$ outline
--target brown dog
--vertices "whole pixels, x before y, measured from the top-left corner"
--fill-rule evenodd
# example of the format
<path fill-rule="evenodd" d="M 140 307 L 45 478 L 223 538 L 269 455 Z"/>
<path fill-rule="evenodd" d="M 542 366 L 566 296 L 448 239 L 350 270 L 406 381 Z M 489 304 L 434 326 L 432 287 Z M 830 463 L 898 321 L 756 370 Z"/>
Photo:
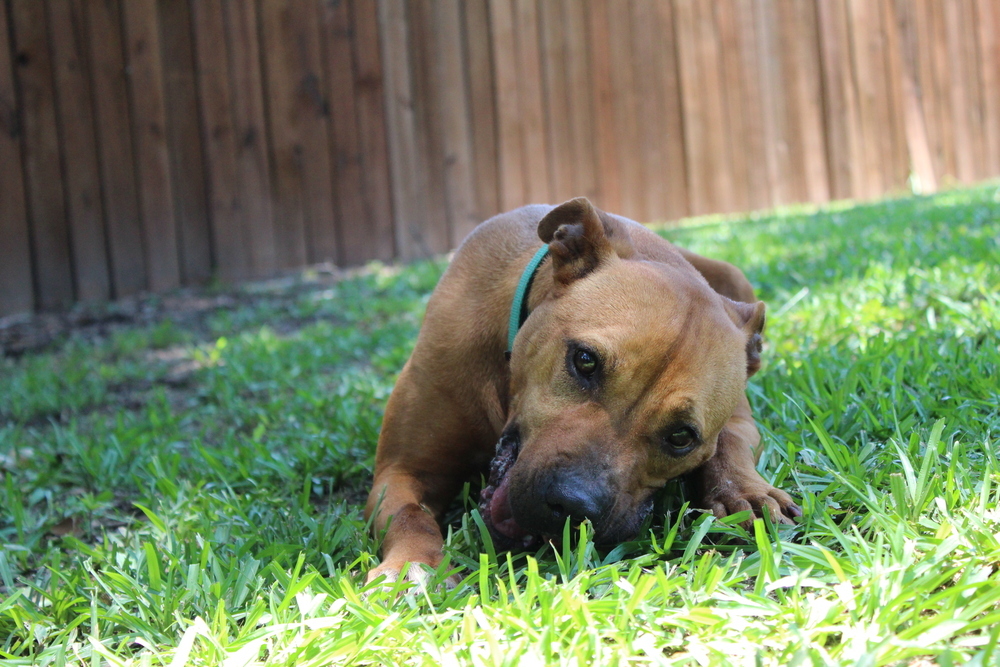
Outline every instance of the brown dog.
<path fill-rule="evenodd" d="M 758 369 L 764 310 L 743 274 L 733 266 L 681 250 L 635 222 L 597 210 L 582 197 L 558 206 L 528 206 L 493 218 L 479 226 L 462 244 L 431 298 L 416 346 L 390 397 L 378 445 L 374 483 L 366 508 L 376 532 L 386 528 L 382 564 L 368 575 L 395 580 L 406 562 L 436 567 L 442 559 L 441 515 L 467 481 L 477 482 L 493 462 L 489 483 L 482 493 L 482 514 L 499 547 L 508 548 L 560 533 L 566 518 L 591 520 L 597 542 L 614 543 L 633 537 L 651 508 L 654 494 L 670 479 L 689 472 L 701 504 L 719 516 L 766 507 L 774 519 L 786 522 L 802 513 L 789 496 L 766 483 L 754 469 L 760 439 L 745 393 L 746 379 Z M 523 273 L 540 246 L 539 237 L 550 249 L 533 278 L 524 311 L 529 313 L 507 355 L 508 319 Z M 411 579 L 421 580 L 421 568 L 410 568 Z"/>

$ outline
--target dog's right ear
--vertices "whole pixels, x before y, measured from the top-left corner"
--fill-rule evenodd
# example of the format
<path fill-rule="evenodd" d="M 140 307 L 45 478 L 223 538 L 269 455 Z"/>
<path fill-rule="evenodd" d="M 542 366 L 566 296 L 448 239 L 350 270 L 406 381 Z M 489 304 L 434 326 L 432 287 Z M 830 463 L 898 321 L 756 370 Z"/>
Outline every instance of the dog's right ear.
<path fill-rule="evenodd" d="M 543 242 L 548 243 L 553 263 L 553 274 L 557 283 L 568 284 L 592 272 L 597 266 L 615 253 L 597 209 L 584 196 L 561 204 L 548 213 L 538 224 L 538 235 Z"/>

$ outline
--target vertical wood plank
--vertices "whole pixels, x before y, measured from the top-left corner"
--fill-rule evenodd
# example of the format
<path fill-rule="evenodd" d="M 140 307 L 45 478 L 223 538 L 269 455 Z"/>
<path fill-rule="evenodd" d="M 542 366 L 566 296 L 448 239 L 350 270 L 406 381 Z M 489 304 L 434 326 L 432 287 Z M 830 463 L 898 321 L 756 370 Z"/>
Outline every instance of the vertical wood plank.
<path fill-rule="evenodd" d="M 667 128 L 666 91 L 661 73 L 660 52 L 671 47 L 670 41 L 659 39 L 663 33 L 657 9 L 653 4 L 644 2 L 632 2 L 630 14 L 633 54 L 634 84 L 637 88 L 636 105 L 638 144 L 638 151 L 632 158 L 640 168 L 641 173 L 639 193 L 644 220 L 660 219 L 669 206 L 668 187 L 671 177 L 668 171 L 667 153 L 670 141 L 678 138 L 670 135 Z"/>
<path fill-rule="evenodd" d="M 967 112 L 966 121 L 970 135 L 969 147 L 973 167 L 972 180 L 978 180 L 988 176 L 985 166 L 986 159 L 984 139 L 986 135 L 982 115 L 984 103 L 983 99 L 986 89 L 983 85 L 979 63 L 979 33 L 975 0 L 961 0 L 959 4 L 962 39 L 960 55 L 967 99 Z M 993 97 L 997 92 L 992 89 Z"/>
<path fill-rule="evenodd" d="M 572 130 L 570 117 L 569 94 L 566 72 L 566 33 L 562 15 L 562 4 L 557 2 L 541 2 L 539 6 L 543 87 L 546 92 L 545 131 L 549 138 L 548 151 L 550 186 L 553 203 L 570 199 L 574 196 L 572 160 Z"/>
<path fill-rule="evenodd" d="M 523 167 L 524 151 L 522 137 L 514 20 L 514 0 L 489 0 L 490 20 L 492 35 L 493 59 L 496 75 L 499 180 L 501 209 L 508 210 L 524 204 L 528 198 Z"/>
<path fill-rule="evenodd" d="M 589 10 L 591 50 L 591 62 L 593 85 L 593 103 L 596 131 L 595 141 L 597 162 L 600 167 L 598 174 L 598 184 L 601 206 L 611 211 L 622 211 L 621 179 L 616 146 L 616 124 L 612 82 L 611 47 L 607 20 L 608 0 L 589 0 L 588 6 Z"/>
<path fill-rule="evenodd" d="M 844 0 L 820 0 L 817 4 L 820 40 L 820 50 L 825 102 L 825 122 L 831 195 L 835 198 L 863 197 L 865 185 L 863 181 L 861 138 L 858 115 L 858 103 L 855 91 L 851 60 L 850 36 Z"/>
<path fill-rule="evenodd" d="M 352 260 L 357 262 L 367 259 L 391 260 L 394 256 L 394 231 L 386 127 L 386 88 L 380 49 L 380 38 L 376 5 L 369 0 L 352 0 L 353 57 L 355 65 L 355 101 L 358 117 L 365 201 L 368 218 L 368 241 L 364 252 Z"/>
<path fill-rule="evenodd" d="M 236 139 L 233 121 L 229 76 L 229 56 L 226 46 L 226 31 L 222 0 L 194 0 L 191 4 L 193 33 L 197 59 L 197 76 L 200 107 L 202 138 L 206 166 L 205 170 L 215 267 L 218 277 L 228 281 L 247 279 L 253 275 L 250 269 L 250 249 L 247 237 L 247 222 L 244 218 L 236 160 Z"/>
<path fill-rule="evenodd" d="M 658 22 L 665 40 L 661 48 L 658 60 L 661 78 L 659 84 L 664 89 L 664 121 L 667 144 L 665 156 L 667 205 L 662 215 L 668 219 L 678 219 L 690 214 L 690 202 L 688 194 L 687 167 L 687 158 L 685 154 L 680 81 L 677 58 L 677 43 L 673 11 L 670 3 L 662 2 L 657 5 Z"/>
<path fill-rule="evenodd" d="M 885 175 L 882 158 L 885 141 L 883 135 L 885 122 L 883 88 L 879 84 L 883 70 L 880 66 L 882 62 L 880 38 L 873 24 L 877 19 L 876 6 L 866 0 L 849 0 L 850 28 L 853 34 L 852 47 L 853 71 L 858 92 L 859 110 L 859 121 L 862 139 L 862 161 L 859 166 L 866 175 L 862 182 L 864 190 L 857 195 L 864 198 L 875 198 L 885 191 Z"/>
<path fill-rule="evenodd" d="M 722 102 L 727 140 L 729 144 L 728 162 L 732 175 L 732 206 L 734 210 L 744 211 L 750 208 L 750 189 L 749 134 L 746 124 L 747 112 L 744 106 L 742 61 L 735 3 L 725 0 L 719 0 L 713 4 L 718 41 L 721 46 L 719 62 L 722 74 Z"/>
<path fill-rule="evenodd" d="M 440 47 L 440 36 L 436 33 L 434 23 L 434 2 L 430 0 L 415 0 L 407 2 L 410 36 L 411 54 L 414 66 L 413 79 L 413 102 L 415 114 L 416 142 L 418 162 L 418 183 L 424 194 L 426 217 L 424 226 L 412 236 L 412 242 L 418 250 L 418 256 L 425 257 L 446 251 L 450 245 L 450 229 L 445 191 L 443 138 L 444 132 L 441 104 L 443 88 L 437 69 L 437 52 Z"/>
<path fill-rule="evenodd" d="M 80 0 L 49 0 L 47 7 L 54 65 L 59 125 L 63 162 L 76 294 L 78 300 L 107 300 L 111 294 L 95 133 L 93 103 L 87 63 L 84 6 Z"/>
<path fill-rule="evenodd" d="M 443 172 L 449 228 L 449 249 L 457 246 L 479 222 L 476 217 L 472 190 L 473 184 L 471 134 L 461 33 L 462 20 L 459 0 L 434 0 L 433 27 L 437 42 L 435 53 L 435 66 L 436 78 L 440 83 L 437 115 L 442 127 L 443 164 L 439 167 Z"/>
<path fill-rule="evenodd" d="M 783 56 L 783 71 L 788 83 L 788 120 L 790 136 L 791 175 L 796 185 L 796 198 L 802 201 L 822 202 L 829 199 L 829 181 L 827 171 L 826 148 L 823 134 L 818 42 L 815 7 L 812 3 L 779 3 L 779 14 L 784 45 Z"/>
<path fill-rule="evenodd" d="M 464 14 L 465 58 L 467 65 L 467 87 L 471 129 L 475 196 L 475 217 L 483 221 L 501 211 L 497 143 L 497 101 L 494 88 L 494 68 L 492 56 L 492 36 L 490 30 L 488 0 L 468 0 L 463 4 Z"/>
<path fill-rule="evenodd" d="M 933 77 L 934 95 L 938 103 L 938 124 L 944 170 L 941 179 L 946 183 L 954 183 L 958 176 L 955 123 L 957 117 L 952 108 L 952 81 L 954 77 L 949 55 L 949 47 L 943 3 L 930 0 L 928 4 L 929 34 L 931 41 L 929 51 L 933 66 Z"/>
<path fill-rule="evenodd" d="M 738 0 L 733 6 L 736 16 L 736 29 L 739 35 L 739 48 L 742 98 L 743 102 L 742 114 L 746 135 L 744 144 L 747 152 L 747 172 L 749 193 L 749 204 L 752 209 L 763 209 L 771 206 L 771 188 L 768 178 L 764 113 L 762 93 L 759 83 L 761 75 L 760 58 L 752 3 Z"/>
<path fill-rule="evenodd" d="M 139 211 L 138 193 L 132 144 L 132 123 L 126 79 L 121 10 L 119 0 L 86 0 L 86 15 L 88 31 L 90 72 L 93 91 L 101 189 L 111 266 L 113 293 L 117 299 L 147 288 L 145 251 Z"/>
<path fill-rule="evenodd" d="M 539 21 L 537 0 L 515 0 L 515 27 L 518 94 L 522 121 L 521 126 L 523 134 L 523 163 L 526 200 L 520 204 L 548 202 L 554 202 L 549 188 L 548 139 L 545 132 L 544 111 L 544 98 L 539 47 Z"/>
<path fill-rule="evenodd" d="M 774 0 L 754 0 L 754 18 L 760 62 L 760 76 L 759 83 L 762 94 L 766 159 L 765 163 L 771 190 L 770 199 L 775 206 L 793 201 L 788 180 L 788 146 L 786 122 L 786 108 L 782 102 L 786 93 L 781 69 L 780 38 L 775 4 Z"/>
<path fill-rule="evenodd" d="M 259 25 L 255 3 L 247 0 L 226 0 L 224 5 L 230 66 L 230 90 L 232 95 L 233 113 L 236 134 L 238 178 L 240 186 L 243 219 L 248 223 L 251 269 L 255 277 L 270 277 L 278 266 L 272 205 L 273 201 L 270 179 L 271 166 L 268 157 L 268 137 L 264 108 L 264 91 L 260 60 Z"/>
<path fill-rule="evenodd" d="M 896 158 L 896 168 L 901 170 L 896 179 L 905 186 L 911 169 L 918 180 L 921 191 L 935 191 L 937 187 L 924 120 L 915 79 L 916 44 L 912 41 L 914 36 L 912 10 L 912 4 L 884 0 L 882 8 L 883 14 L 883 28 L 886 34 L 889 63 L 889 78 L 898 97 L 894 105 L 901 117 L 896 119 L 897 125 L 902 124 L 905 137 L 900 141 L 902 148 Z"/>
<path fill-rule="evenodd" d="M 586 4 L 577 0 L 563 0 L 563 13 L 567 38 L 567 73 L 569 93 L 572 156 L 574 192 L 597 201 L 599 196 L 594 138 L 596 133 L 592 95 L 593 85 L 591 78 L 590 55 L 590 39 L 586 11 Z"/>
<path fill-rule="evenodd" d="M 633 40 L 628 0 L 609 0 L 606 17 L 609 40 L 612 105 L 614 109 L 614 144 L 617 156 L 617 166 L 620 173 L 621 203 L 616 212 L 641 221 L 648 219 L 648 213 L 642 193 L 644 187 L 641 161 L 640 138 L 636 112 L 638 104 L 632 48 Z"/>
<path fill-rule="evenodd" d="M 54 309 L 68 306 L 74 297 L 63 181 L 61 173 L 59 136 L 57 126 L 52 62 L 49 50 L 45 4 L 35 0 L 13 0 L 10 4 L 17 66 L 16 72 L 22 112 L 22 147 L 34 262 L 38 306 L 42 309 Z"/>
<path fill-rule="evenodd" d="M 169 151 L 174 208 L 178 235 L 181 281 L 185 284 L 202 284 L 210 278 L 212 271 L 212 251 L 206 195 L 204 160 L 197 95 L 191 9 L 188 0 L 158 0 L 166 116 L 167 142 Z"/>
<path fill-rule="evenodd" d="M 935 72 L 933 14 L 930 4 L 932 0 L 916 0 L 912 4 L 915 38 L 915 46 L 913 52 L 916 59 L 916 74 L 915 83 L 919 92 L 921 107 L 926 124 L 930 152 L 936 180 L 939 184 L 947 172 L 946 158 L 943 142 L 940 107 L 941 103 L 937 91 Z"/>
<path fill-rule="evenodd" d="M 28 312 L 34 307 L 34 289 L 32 279 L 31 253 L 22 167 L 22 156 L 19 142 L 22 131 L 19 116 L 19 102 L 17 97 L 11 58 L 14 48 L 9 40 L 10 30 L 6 3 L 0 3 L 0 236 L 4 241 L 0 247 L 0 317 Z"/>
<path fill-rule="evenodd" d="M 323 85 L 315 3 L 289 0 L 265 0 L 260 3 L 260 13 L 271 157 L 278 267 L 296 268 L 310 262 L 337 261 L 337 240 L 326 120 L 328 111 Z"/>
<path fill-rule="evenodd" d="M 341 263 L 355 265 L 374 258 L 374 225 L 366 208 L 361 150 L 355 95 L 354 76 L 355 66 L 352 50 L 352 43 L 355 37 L 351 21 L 349 2 L 335 2 L 322 4 L 321 27 L 324 35 L 326 88 L 330 91 L 331 147 L 339 227 L 341 231 Z M 383 195 L 388 198 L 391 194 L 387 192 Z"/>
<path fill-rule="evenodd" d="M 978 29 L 979 67 L 982 96 L 982 119 L 984 146 L 984 175 L 990 177 L 1000 176 L 1000 97 L 996 93 L 1000 88 L 1000 6 L 993 0 L 977 0 L 975 8 Z"/>
<path fill-rule="evenodd" d="M 954 119 L 954 127 L 956 158 L 956 176 L 964 183 L 972 182 L 976 176 L 976 169 L 974 153 L 971 144 L 973 134 L 970 125 L 973 114 L 970 103 L 969 86 L 964 65 L 964 44 L 969 36 L 963 29 L 962 10 L 961 3 L 957 0 L 943 4 L 942 8 L 944 21 L 948 68 L 950 73 L 949 100 Z"/>
<path fill-rule="evenodd" d="M 720 66 L 711 8 L 690 0 L 678 0 L 674 3 L 684 114 L 684 129 L 692 212 L 698 214 L 732 210 L 732 174 L 729 168 L 729 159 L 720 78 Z"/>
<path fill-rule="evenodd" d="M 393 204 L 397 253 L 404 260 L 420 257 L 421 251 L 417 241 L 426 222 L 426 209 L 423 192 L 418 177 L 418 164 L 416 140 L 416 123 L 410 59 L 409 34 L 406 5 L 402 0 L 379 0 L 379 15 L 382 32 L 385 37 L 381 42 L 385 69 L 388 131 L 393 192 Z"/>
<path fill-rule="evenodd" d="M 126 49 L 130 102 L 133 124 L 133 136 L 146 254 L 146 261 L 150 288 L 157 291 L 171 289 L 181 284 L 169 150 L 167 140 L 166 117 L 156 0 L 129 0 L 122 5 L 126 39 Z"/>

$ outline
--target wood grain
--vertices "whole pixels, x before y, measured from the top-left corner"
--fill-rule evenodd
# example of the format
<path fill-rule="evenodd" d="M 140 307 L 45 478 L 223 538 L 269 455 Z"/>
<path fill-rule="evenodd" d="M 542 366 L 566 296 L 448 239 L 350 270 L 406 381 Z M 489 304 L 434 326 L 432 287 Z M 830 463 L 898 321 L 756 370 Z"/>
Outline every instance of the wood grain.
<path fill-rule="evenodd" d="M 20 147 L 21 127 L 18 111 L 20 107 L 16 91 L 11 54 L 14 50 L 8 39 L 10 34 L 6 3 L 0 3 L 0 186 L 0 236 L 4 241 L 0 246 L 0 298 L 0 317 L 30 312 L 34 306 L 34 290 L 31 271 L 31 251 Z"/>
<path fill-rule="evenodd" d="M 50 56 L 45 4 L 36 0 L 14 0 L 10 3 L 11 21 L 17 65 L 15 71 L 21 111 L 22 155 L 33 251 L 37 306 L 45 311 L 69 306 L 74 297 L 67 218 L 61 169 L 61 148 L 57 122 L 52 60 Z"/>

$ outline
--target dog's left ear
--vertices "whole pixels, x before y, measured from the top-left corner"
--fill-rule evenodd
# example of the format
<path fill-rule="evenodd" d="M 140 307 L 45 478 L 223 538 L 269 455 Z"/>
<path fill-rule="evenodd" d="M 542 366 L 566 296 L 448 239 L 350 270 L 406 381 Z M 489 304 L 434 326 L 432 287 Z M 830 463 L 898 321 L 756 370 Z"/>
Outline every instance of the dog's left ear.
<path fill-rule="evenodd" d="M 760 368 L 761 363 L 760 356 L 762 348 L 762 340 L 761 335 L 765 322 L 765 305 L 763 301 L 758 301 L 754 304 L 735 301 L 723 297 L 725 305 L 734 321 L 748 336 L 746 347 L 747 359 L 747 377 L 754 375 Z"/>
<path fill-rule="evenodd" d="M 603 261 L 616 253 L 597 210 L 584 196 L 561 204 L 548 213 L 539 223 L 537 229 L 540 239 L 548 244 L 552 256 L 554 277 L 557 282 L 565 285 L 590 273 Z"/>

